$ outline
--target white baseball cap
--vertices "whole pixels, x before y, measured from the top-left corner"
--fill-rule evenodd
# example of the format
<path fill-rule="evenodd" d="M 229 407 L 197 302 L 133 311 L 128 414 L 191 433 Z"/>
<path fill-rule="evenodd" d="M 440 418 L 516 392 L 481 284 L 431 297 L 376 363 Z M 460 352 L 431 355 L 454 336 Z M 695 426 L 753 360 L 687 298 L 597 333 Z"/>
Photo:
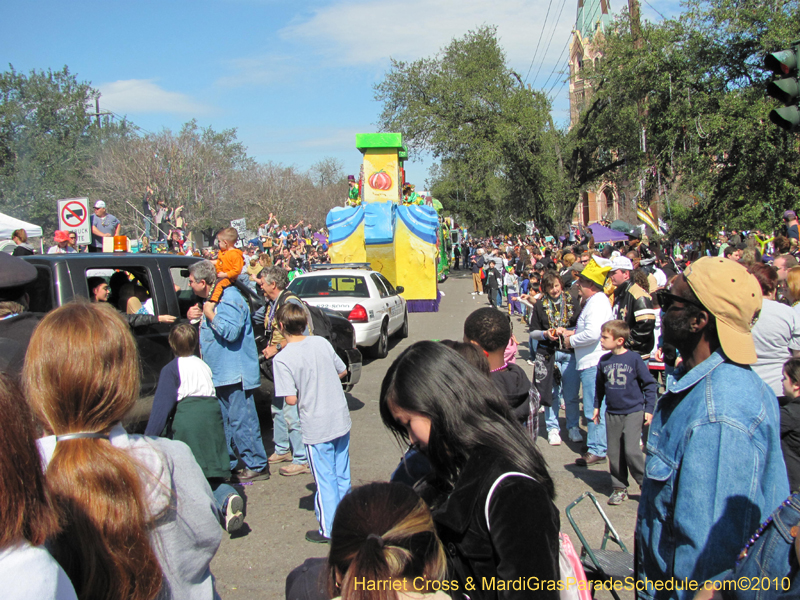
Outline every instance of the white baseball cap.
<path fill-rule="evenodd" d="M 634 268 L 631 260 L 624 256 L 616 256 L 611 262 L 611 271 L 622 270 L 627 270 L 632 271 Z"/>
<path fill-rule="evenodd" d="M 106 208 L 106 204 L 104 201 L 100 200 L 99 200 L 95 202 L 94 207 L 95 209 L 102 208 Z"/>

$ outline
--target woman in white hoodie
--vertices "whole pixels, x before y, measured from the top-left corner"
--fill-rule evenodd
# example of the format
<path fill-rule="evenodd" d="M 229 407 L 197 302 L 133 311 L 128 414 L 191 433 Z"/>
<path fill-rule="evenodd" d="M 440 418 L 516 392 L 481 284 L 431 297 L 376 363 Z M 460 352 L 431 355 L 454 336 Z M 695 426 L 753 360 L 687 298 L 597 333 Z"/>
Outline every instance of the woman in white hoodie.
<path fill-rule="evenodd" d="M 45 316 L 31 339 L 23 371 L 24 390 L 47 436 L 38 442 L 46 466 L 46 479 L 64 528 L 48 544 L 82 600 L 116 598 L 147 600 L 154 598 L 217 598 L 209 565 L 221 541 L 221 529 L 212 493 L 188 446 L 178 441 L 127 434 L 119 422 L 139 397 L 140 369 L 137 347 L 126 321 L 110 306 L 100 303 L 77 302 L 65 305 Z"/>

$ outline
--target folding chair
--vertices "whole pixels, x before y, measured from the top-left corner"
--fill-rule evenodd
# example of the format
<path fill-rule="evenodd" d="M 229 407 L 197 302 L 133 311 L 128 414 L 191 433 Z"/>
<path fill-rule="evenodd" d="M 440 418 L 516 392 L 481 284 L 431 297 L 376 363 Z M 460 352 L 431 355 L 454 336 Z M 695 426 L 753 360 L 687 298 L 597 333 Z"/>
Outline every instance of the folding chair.
<path fill-rule="evenodd" d="M 634 557 L 628 550 L 601 507 L 593 493 L 587 491 L 569 505 L 565 511 L 567 517 L 582 545 L 580 556 L 588 581 L 624 581 L 628 577 L 634 577 Z M 605 526 L 602 542 L 599 548 L 592 548 L 587 541 L 577 524 L 571 513 L 573 508 L 587 497 L 589 497 L 602 518 Z M 620 549 L 618 550 L 606 548 L 608 541 L 615 543 Z M 611 593 L 616 600 L 621 600 L 612 586 Z"/>

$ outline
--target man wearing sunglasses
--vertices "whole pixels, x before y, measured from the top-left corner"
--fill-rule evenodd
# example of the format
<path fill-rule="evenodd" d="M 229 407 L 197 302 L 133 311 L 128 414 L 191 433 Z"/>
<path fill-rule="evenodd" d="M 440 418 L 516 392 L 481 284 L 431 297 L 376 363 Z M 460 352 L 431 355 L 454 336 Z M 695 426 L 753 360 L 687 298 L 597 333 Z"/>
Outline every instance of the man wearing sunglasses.
<path fill-rule="evenodd" d="M 647 442 L 645 473 L 639 505 L 636 530 L 637 579 L 651 584 L 638 593 L 638 598 L 692 598 L 695 593 L 685 586 L 683 591 L 655 591 L 652 581 L 683 580 L 701 582 L 718 578 L 735 564 L 737 555 L 757 528 L 789 494 L 788 479 L 780 445 L 779 407 L 774 393 L 748 366 L 757 361 L 751 330 L 761 310 L 762 296 L 758 281 L 739 263 L 719 257 L 702 257 L 687 268 L 670 289 L 657 292 L 662 312 L 663 341 L 677 347 L 683 363 L 668 380 L 668 392 L 660 398 L 654 413 Z"/>

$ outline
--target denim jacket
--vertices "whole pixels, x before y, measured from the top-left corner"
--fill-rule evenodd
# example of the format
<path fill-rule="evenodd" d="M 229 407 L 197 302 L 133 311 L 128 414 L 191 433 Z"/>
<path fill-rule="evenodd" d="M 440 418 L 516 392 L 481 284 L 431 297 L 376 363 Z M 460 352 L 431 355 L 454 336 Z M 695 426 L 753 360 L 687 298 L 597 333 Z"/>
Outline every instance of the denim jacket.
<path fill-rule="evenodd" d="M 636 534 L 636 566 L 640 598 L 692 598 L 695 592 L 680 588 L 683 579 L 699 583 L 721 577 L 735 562 L 738 553 L 758 526 L 789 494 L 788 480 L 779 440 L 779 408 L 774 392 L 748 367 L 731 362 L 718 350 L 707 359 L 689 371 L 678 370 L 668 381 L 669 390 L 658 403 L 649 432 L 644 479 L 638 512 Z M 655 590 L 651 582 L 677 579 L 678 590 Z"/>
<path fill-rule="evenodd" d="M 211 369 L 214 387 L 242 383 L 244 389 L 253 389 L 260 386 L 260 375 L 258 363 L 258 354 L 255 342 L 249 307 L 240 291 L 233 287 L 228 287 L 224 291 L 216 310 L 215 318 L 210 323 L 203 315 L 200 328 L 200 345 L 203 359 Z"/>

